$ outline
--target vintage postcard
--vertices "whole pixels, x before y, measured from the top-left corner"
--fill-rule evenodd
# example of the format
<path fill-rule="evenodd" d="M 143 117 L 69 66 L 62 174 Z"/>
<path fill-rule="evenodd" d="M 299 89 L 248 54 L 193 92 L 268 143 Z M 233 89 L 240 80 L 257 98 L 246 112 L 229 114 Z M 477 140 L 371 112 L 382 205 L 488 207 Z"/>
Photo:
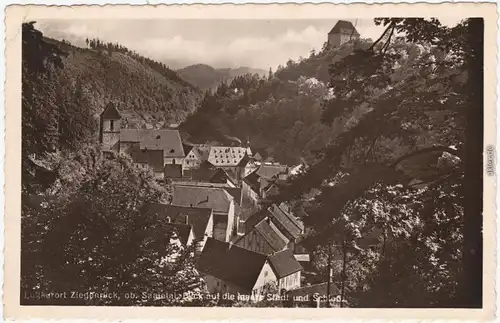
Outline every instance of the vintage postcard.
<path fill-rule="evenodd" d="M 46 318 L 129 319 L 278 319 L 282 320 L 344 318 L 373 319 L 467 319 L 481 321 L 493 319 L 496 247 L 495 193 L 497 26 L 496 4 L 482 3 L 410 4 L 324 4 L 105 6 L 67 6 L 17 5 L 6 8 L 6 105 L 5 316 L 10 319 Z"/>

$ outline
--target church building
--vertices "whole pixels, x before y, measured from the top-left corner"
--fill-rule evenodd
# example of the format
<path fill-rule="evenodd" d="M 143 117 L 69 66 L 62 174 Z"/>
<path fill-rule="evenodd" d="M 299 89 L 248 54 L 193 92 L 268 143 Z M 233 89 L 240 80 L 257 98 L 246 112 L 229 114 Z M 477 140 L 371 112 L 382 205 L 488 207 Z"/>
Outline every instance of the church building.
<path fill-rule="evenodd" d="M 151 168 L 157 179 L 162 180 L 165 178 L 165 172 L 168 167 L 170 172 L 173 166 L 179 169 L 180 174 L 184 173 L 182 167 L 185 156 L 184 150 L 180 135 L 178 130 L 162 129 L 121 129 L 121 116 L 114 104 L 110 102 L 103 111 L 100 116 L 100 134 L 99 134 L 102 150 L 105 154 L 114 152 L 129 155 L 137 166 L 143 168 Z"/>

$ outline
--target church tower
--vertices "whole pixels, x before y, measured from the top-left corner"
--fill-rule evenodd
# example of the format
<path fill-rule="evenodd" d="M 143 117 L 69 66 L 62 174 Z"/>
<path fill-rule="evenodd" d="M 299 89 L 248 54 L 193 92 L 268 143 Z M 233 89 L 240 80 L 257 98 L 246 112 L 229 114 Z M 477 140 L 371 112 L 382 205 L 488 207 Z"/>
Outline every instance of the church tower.
<path fill-rule="evenodd" d="M 112 151 L 119 152 L 119 141 L 121 125 L 121 116 L 113 103 L 109 102 L 104 110 L 100 116 L 100 141 L 103 151 Z"/>

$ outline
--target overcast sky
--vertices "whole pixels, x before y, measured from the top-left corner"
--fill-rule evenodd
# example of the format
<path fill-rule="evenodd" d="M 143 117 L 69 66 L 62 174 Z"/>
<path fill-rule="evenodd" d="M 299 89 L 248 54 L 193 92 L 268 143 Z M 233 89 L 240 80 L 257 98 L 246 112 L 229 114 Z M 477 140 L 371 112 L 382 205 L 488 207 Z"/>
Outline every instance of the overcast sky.
<path fill-rule="evenodd" d="M 337 21 L 337 19 L 327 20 L 204 20 L 197 19 L 187 20 L 156 20 L 150 19 L 120 20 L 88 20 L 39 20 L 36 25 L 46 36 L 58 39 L 65 39 L 79 46 L 85 46 L 85 38 L 98 37 L 103 40 L 117 42 L 150 58 L 162 61 L 175 69 L 198 63 L 202 63 L 217 67 L 232 67 L 245 66 L 264 69 L 273 68 L 280 64 L 284 65 L 289 58 L 295 59 L 308 56 L 312 49 L 319 50 L 327 38 L 327 34 Z M 372 20 L 344 19 L 351 21 L 363 38 L 378 39 L 384 28 L 375 25 Z M 450 25 L 457 22 L 442 22 Z"/>

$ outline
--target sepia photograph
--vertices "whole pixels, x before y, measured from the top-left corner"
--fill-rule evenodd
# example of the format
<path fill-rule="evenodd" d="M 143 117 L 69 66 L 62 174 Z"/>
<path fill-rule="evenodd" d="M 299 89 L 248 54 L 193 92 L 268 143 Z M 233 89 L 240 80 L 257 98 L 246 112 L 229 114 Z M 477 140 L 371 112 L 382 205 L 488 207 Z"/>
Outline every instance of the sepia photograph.
<path fill-rule="evenodd" d="M 421 16 L 395 14 L 371 17 L 354 12 L 338 17 L 334 9 L 328 17 L 203 18 L 147 16 L 113 17 L 47 15 L 18 21 L 13 32 L 19 32 L 19 137 L 11 137 L 20 153 L 13 162 L 19 166 L 18 203 L 14 208 L 19 226 L 18 272 L 8 284 L 17 284 L 14 302 L 24 308 L 43 306 L 247 308 L 354 309 L 484 309 L 484 293 L 493 293 L 493 285 L 485 285 L 483 260 L 495 250 L 483 248 L 486 213 L 493 231 L 495 204 L 483 202 L 494 175 L 495 129 L 487 136 L 484 121 L 495 119 L 495 106 L 485 102 L 485 88 L 496 84 L 485 82 L 485 17 L 465 14 Z M 487 68 L 496 69 L 495 59 Z"/>

